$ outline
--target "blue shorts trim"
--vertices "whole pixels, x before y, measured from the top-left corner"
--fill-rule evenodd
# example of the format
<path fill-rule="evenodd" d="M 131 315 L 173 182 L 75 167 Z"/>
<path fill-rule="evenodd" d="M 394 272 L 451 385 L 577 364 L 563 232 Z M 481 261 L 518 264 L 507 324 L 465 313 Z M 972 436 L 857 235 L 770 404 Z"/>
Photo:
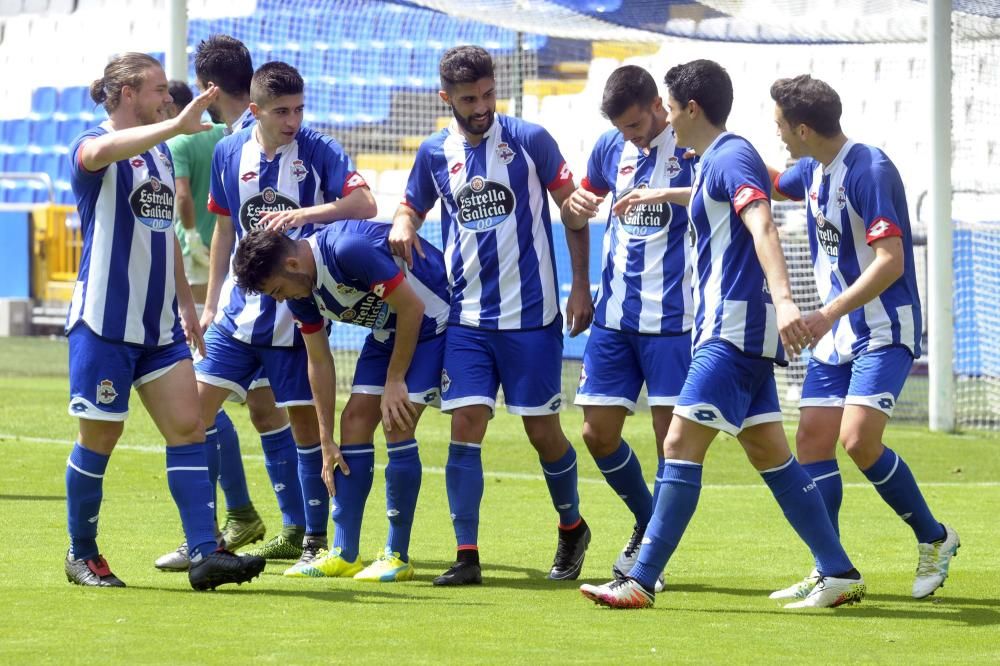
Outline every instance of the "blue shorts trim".
<path fill-rule="evenodd" d="M 890 417 L 915 360 L 909 349 L 904 346 L 893 345 L 866 352 L 847 363 L 832 366 L 810 357 L 798 407 L 823 407 L 842 408 L 846 405 L 862 405 L 881 411 Z"/>
<path fill-rule="evenodd" d="M 422 404 L 440 407 L 441 403 L 440 383 L 445 349 L 445 335 L 441 334 L 417 343 L 411 363 L 405 377 L 410 401 L 416 404 Z M 394 345 L 394 337 L 382 343 L 370 335 L 366 339 L 356 365 L 352 389 L 352 393 L 383 396 L 388 366 Z"/>
<path fill-rule="evenodd" d="M 498 390 L 502 386 L 508 412 L 515 415 L 534 416 L 558 413 L 562 407 L 561 376 L 563 342 L 561 317 L 541 329 L 510 331 L 483 330 L 460 326 L 449 326 L 446 331 L 446 344 L 441 379 L 442 411 L 448 413 L 460 407 L 472 405 L 486 405 L 493 411 Z"/>
<path fill-rule="evenodd" d="M 608 329 L 593 325 L 584 352 L 579 386 L 574 404 L 588 406 L 624 406 L 631 415 L 634 411 L 643 383 L 647 386 L 648 404 L 652 406 L 675 406 L 689 369 L 691 360 L 691 337 L 689 333 L 674 336 L 658 335 L 642 335 Z"/>
<path fill-rule="evenodd" d="M 261 370 L 268 377 L 278 407 L 313 405 L 312 393 L 308 380 L 308 364 L 307 353 L 304 347 L 267 347 L 251 345 L 237 340 L 225 334 L 213 323 L 205 334 L 206 356 L 195 364 L 197 381 L 227 389 L 237 401 L 244 401 L 251 386 L 261 375 Z"/>
<path fill-rule="evenodd" d="M 766 422 L 780 422 L 782 418 L 774 375 L 774 360 L 745 355 L 729 343 L 722 340 L 709 340 L 694 351 L 689 372 L 674 410 L 674 414 L 708 427 L 736 436 L 743 429 Z"/>
<path fill-rule="evenodd" d="M 183 340 L 159 347 L 142 347 L 105 339 L 95 334 L 85 325 L 77 325 L 68 333 L 70 399 L 68 412 L 72 416 L 85 419 L 109 421 L 124 421 L 128 415 L 128 406 L 131 387 L 137 388 L 166 374 L 178 363 L 192 358 L 190 350 Z"/>

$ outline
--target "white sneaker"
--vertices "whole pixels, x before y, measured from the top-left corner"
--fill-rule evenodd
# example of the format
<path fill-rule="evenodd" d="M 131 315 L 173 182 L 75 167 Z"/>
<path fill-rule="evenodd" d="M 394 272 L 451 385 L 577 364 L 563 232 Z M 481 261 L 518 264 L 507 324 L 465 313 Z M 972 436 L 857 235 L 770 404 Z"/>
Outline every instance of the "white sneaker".
<path fill-rule="evenodd" d="M 943 586 L 944 582 L 948 575 L 951 559 L 957 555 L 957 551 L 960 546 L 959 536 L 950 526 L 943 525 L 946 531 L 945 538 L 933 543 L 918 543 L 919 558 L 912 590 L 912 597 L 919 599 L 932 595 L 938 588 Z"/>
<path fill-rule="evenodd" d="M 623 580 L 629 574 L 636 563 L 641 546 L 642 539 L 644 535 L 644 530 L 640 530 L 640 526 L 635 523 L 632 535 L 623 548 L 612 567 L 611 573 L 614 578 L 618 580 Z M 661 571 L 656 581 L 654 587 L 654 591 L 658 593 L 663 591 L 665 584 L 664 575 Z"/>
<path fill-rule="evenodd" d="M 587 584 L 581 585 L 579 589 L 584 596 L 598 604 L 612 608 L 629 609 L 637 609 L 653 607 L 654 601 L 654 596 L 648 592 L 635 580 L 627 578 L 622 580 L 617 579 L 605 584 L 596 586 Z"/>
<path fill-rule="evenodd" d="M 820 576 L 817 570 L 813 569 L 810 574 L 800 581 L 786 588 L 772 592 L 769 596 L 770 599 L 802 599 L 806 598 L 820 580 Z"/>
<path fill-rule="evenodd" d="M 863 578 L 854 579 L 838 578 L 827 576 L 820 578 L 805 598 L 800 601 L 787 604 L 783 608 L 831 608 L 860 602 L 865 596 L 866 588 Z"/>

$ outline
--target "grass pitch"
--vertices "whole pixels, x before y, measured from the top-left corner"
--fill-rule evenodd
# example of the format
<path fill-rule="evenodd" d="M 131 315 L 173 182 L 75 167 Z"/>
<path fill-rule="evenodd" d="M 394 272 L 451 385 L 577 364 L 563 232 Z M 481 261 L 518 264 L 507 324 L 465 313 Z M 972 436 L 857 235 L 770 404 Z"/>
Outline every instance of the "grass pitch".
<path fill-rule="evenodd" d="M 0 339 L 0 642 L 0 663 L 225 663 L 546 663 L 663 661 L 865 663 L 1000 662 L 1000 540 L 997 536 L 1000 495 L 1000 438 L 972 433 L 946 437 L 915 428 L 892 427 L 885 440 L 907 459 L 937 516 L 957 528 L 963 544 L 945 588 L 926 601 L 908 596 L 917 555 L 911 532 L 883 503 L 845 455 L 840 457 L 846 485 L 841 523 L 846 548 L 867 579 L 869 596 L 859 607 L 790 613 L 766 596 L 808 572 L 811 559 L 733 439 L 721 435 L 708 455 L 699 510 L 668 568 L 667 588 L 651 611 L 608 611 L 582 599 L 574 582 L 556 583 L 544 579 L 555 547 L 556 521 L 537 462 L 517 419 L 501 412 L 491 424 L 483 450 L 487 484 L 482 510 L 481 545 L 485 585 L 462 589 L 434 588 L 429 581 L 451 563 L 454 545 L 444 487 L 448 419 L 429 409 L 418 433 L 425 472 L 411 550 L 418 577 L 411 583 L 382 585 L 343 580 L 283 579 L 285 563 L 274 563 L 252 584 L 205 593 L 191 592 L 185 576 L 154 570 L 152 560 L 175 547 L 182 535 L 165 479 L 163 451 L 154 428 L 137 401 L 107 473 L 99 539 L 103 553 L 130 588 L 123 590 L 84 589 L 67 584 L 61 566 L 67 545 L 63 474 L 76 427 L 67 413 L 66 348 L 64 341 Z M 631 530 L 631 517 L 600 476 L 580 441 L 581 412 L 572 410 L 564 414 L 564 427 L 579 452 L 581 508 L 594 533 L 581 581 L 607 581 L 611 563 Z M 257 439 L 242 408 L 228 408 L 240 432 L 251 495 L 272 532 L 281 520 L 268 484 Z M 379 474 L 367 507 L 361 552 L 366 561 L 382 547 L 387 527 Z M 641 457 L 648 478 L 653 472 L 654 445 L 647 414 L 628 419 L 626 436 Z M 385 464 L 384 446 L 377 446 L 377 463 Z"/>

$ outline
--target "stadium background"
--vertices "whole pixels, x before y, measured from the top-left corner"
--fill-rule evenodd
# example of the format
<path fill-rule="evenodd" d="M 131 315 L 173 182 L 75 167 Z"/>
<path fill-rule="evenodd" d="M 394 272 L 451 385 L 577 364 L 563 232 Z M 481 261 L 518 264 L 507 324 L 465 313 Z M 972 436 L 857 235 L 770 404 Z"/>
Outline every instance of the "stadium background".
<path fill-rule="evenodd" d="M 555 136 L 578 180 L 596 137 L 610 126 L 597 111 L 605 77 L 623 62 L 646 66 L 659 81 L 671 65 L 704 56 L 721 62 L 733 77 L 736 99 L 728 128 L 749 137 L 769 164 L 781 166 L 788 157 L 775 133 L 768 89 L 774 78 L 808 72 L 831 83 L 844 97 L 844 129 L 851 138 L 883 147 L 899 168 L 907 188 L 924 312 L 928 314 L 926 233 L 930 216 L 926 200 L 933 168 L 930 146 L 928 4 L 911 0 L 657 1 L 647 0 L 432 0 L 405 2 L 366 0 L 188 0 L 186 36 L 187 52 L 209 34 L 228 33 L 246 42 L 257 65 L 280 59 L 297 66 L 306 80 L 306 123 L 339 139 L 377 195 L 380 219 L 388 222 L 400 199 L 419 141 L 449 121 L 448 109 L 438 99 L 437 61 L 446 48 L 461 43 L 478 43 L 494 53 L 498 67 L 499 110 L 543 124 Z M 0 217 L 5 239 L 0 245 L 0 297 L 20 299 L 39 330 L 61 323 L 79 252 L 79 232 L 69 183 L 67 147 L 74 136 L 105 117 L 86 92 L 112 53 L 130 50 L 150 51 L 166 62 L 170 3 L 163 0 L 0 0 Z M 995 131 L 1000 115 L 1000 2 L 955 0 L 952 15 L 952 169 L 955 420 L 960 427 L 1000 430 L 1000 315 L 993 301 L 1000 288 L 1000 148 Z M 809 263 L 802 206 L 778 203 L 775 208 L 792 274 L 796 300 L 804 309 L 818 306 Z M 928 413 L 927 364 L 918 362 L 896 410 L 897 418 L 926 423 Z M 337 353 L 341 391 L 346 391 L 364 330 L 337 324 L 330 343 Z M 585 336 L 565 342 L 564 394 L 573 396 Z M 792 415 L 804 365 L 801 361 L 778 373 L 784 408 Z M 563 298 L 568 294 L 570 271 L 561 225 L 554 230 Z M 592 225 L 591 279 L 598 279 L 604 213 Z M 440 217 L 435 209 L 420 232 L 433 243 L 440 242 Z"/>

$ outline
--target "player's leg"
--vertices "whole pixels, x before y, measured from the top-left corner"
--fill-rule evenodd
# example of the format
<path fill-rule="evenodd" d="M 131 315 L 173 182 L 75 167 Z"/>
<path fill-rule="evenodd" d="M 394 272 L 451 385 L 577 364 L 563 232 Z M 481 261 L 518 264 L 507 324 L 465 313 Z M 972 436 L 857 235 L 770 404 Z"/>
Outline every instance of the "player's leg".
<path fill-rule="evenodd" d="M 918 565 L 912 593 L 916 599 L 931 595 L 947 578 L 950 563 L 960 544 L 957 532 L 937 521 L 930 510 L 908 465 L 897 453 L 882 443 L 884 431 L 913 361 L 908 350 L 902 347 L 888 347 L 867 353 L 855 359 L 850 388 L 847 395 L 840 435 L 845 450 L 873 485 L 882 498 L 912 529 L 918 544 Z"/>
<path fill-rule="evenodd" d="M 452 414 L 451 439 L 445 477 L 449 506 L 456 538 L 457 552 L 455 564 L 433 581 L 435 585 L 461 585 L 482 583 L 478 547 L 479 512 L 484 489 L 483 469 L 481 455 L 482 442 L 495 406 L 495 399 L 499 384 L 499 377 L 486 332 L 458 326 L 448 327 L 445 336 L 445 350 L 441 378 L 442 412 Z"/>

